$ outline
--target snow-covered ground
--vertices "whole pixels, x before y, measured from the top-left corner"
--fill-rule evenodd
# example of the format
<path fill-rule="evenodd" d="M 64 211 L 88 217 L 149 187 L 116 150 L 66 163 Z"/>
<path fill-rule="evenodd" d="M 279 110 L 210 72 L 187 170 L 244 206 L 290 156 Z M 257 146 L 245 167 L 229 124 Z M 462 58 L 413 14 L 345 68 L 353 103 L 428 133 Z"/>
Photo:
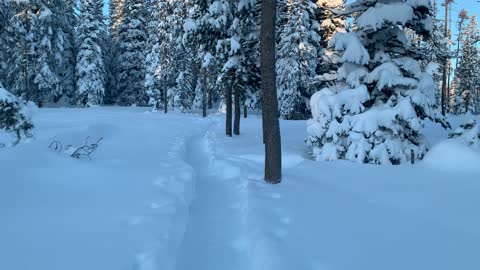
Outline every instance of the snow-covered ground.
<path fill-rule="evenodd" d="M 473 164 L 479 160 L 479 153 L 445 141 L 433 148 L 426 161 L 415 165 L 395 166 L 361 165 L 343 161 L 327 163 L 310 161 L 305 150 L 306 125 L 304 121 L 282 121 L 284 176 L 282 184 L 273 186 L 263 183 L 263 146 L 261 142 L 261 118 L 254 115 L 242 120 L 242 136 L 230 138 L 224 136 L 224 119 L 222 114 L 213 114 L 204 120 L 196 114 L 150 113 L 141 108 L 95 108 L 91 109 L 41 109 L 34 115 L 35 139 L 14 148 L 0 148 L 0 270 L 271 270 L 425 270 L 480 269 L 480 169 Z M 91 142 L 103 137 L 91 159 L 73 159 L 64 150 L 60 153 L 48 148 L 52 141 L 80 146 L 88 135 Z M 436 145 L 448 135 L 437 126 L 429 125 L 425 131 Z"/>

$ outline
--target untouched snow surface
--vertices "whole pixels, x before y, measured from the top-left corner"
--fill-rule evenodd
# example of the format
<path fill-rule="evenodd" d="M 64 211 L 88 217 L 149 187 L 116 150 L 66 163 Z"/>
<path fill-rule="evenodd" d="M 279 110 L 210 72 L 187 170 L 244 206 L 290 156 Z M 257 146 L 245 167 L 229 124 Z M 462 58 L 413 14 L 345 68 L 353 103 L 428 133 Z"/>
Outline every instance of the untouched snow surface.
<path fill-rule="evenodd" d="M 0 269 L 11 270 L 264 270 L 369 270 L 480 269 L 480 171 L 459 169 L 462 160 L 472 162 L 471 157 L 479 155 L 445 141 L 435 147 L 425 162 L 412 166 L 373 166 L 341 161 L 331 162 L 315 162 L 308 159 L 305 150 L 306 125 L 304 121 L 282 121 L 284 179 L 282 184 L 274 186 L 263 183 L 263 146 L 261 142 L 261 118 L 253 115 L 243 120 L 241 137 L 228 138 L 224 136 L 224 115 L 213 114 L 205 120 L 194 114 L 148 113 L 142 108 L 93 108 L 87 109 L 39 109 L 34 118 L 36 129 L 36 140 L 11 148 L 0 149 Z M 88 135 L 94 140 L 104 137 L 91 159 L 77 160 L 48 148 L 51 141 L 58 140 L 66 144 L 81 145 Z M 437 126 L 428 126 L 427 132 L 430 139 L 437 143 L 448 135 Z"/>

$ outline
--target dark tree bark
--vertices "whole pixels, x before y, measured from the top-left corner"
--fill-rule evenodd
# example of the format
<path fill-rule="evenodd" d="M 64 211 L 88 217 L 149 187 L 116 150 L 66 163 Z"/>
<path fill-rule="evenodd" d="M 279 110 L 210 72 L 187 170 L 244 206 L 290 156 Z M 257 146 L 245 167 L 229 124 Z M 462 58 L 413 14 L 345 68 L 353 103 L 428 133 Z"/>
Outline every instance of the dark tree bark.
<path fill-rule="evenodd" d="M 168 95 L 167 91 L 168 91 L 167 79 L 164 79 L 163 89 L 163 93 L 164 109 L 164 110 L 165 115 L 168 111 Z"/>
<path fill-rule="evenodd" d="M 202 110 L 202 114 L 204 118 L 207 117 L 207 81 L 206 68 L 203 68 L 202 71 Z"/>
<path fill-rule="evenodd" d="M 212 109 L 213 107 L 213 92 L 212 88 L 214 87 L 209 87 L 208 92 L 208 109 Z"/>
<path fill-rule="evenodd" d="M 279 121 L 278 103 L 277 99 L 275 65 L 275 47 L 276 43 L 275 36 L 276 8 L 276 0 L 262 0 L 261 19 L 260 55 L 261 68 L 261 87 L 263 95 L 263 100 L 262 113 L 264 133 L 265 153 L 265 180 L 269 183 L 276 184 L 281 182 L 281 143 Z"/>
<path fill-rule="evenodd" d="M 238 85 L 236 88 L 235 86 L 234 97 L 234 109 L 235 107 L 234 114 L 234 134 L 236 135 L 240 135 L 240 121 L 241 117 L 240 98 L 240 91 Z"/>
<path fill-rule="evenodd" d="M 226 93 L 225 97 L 226 101 L 226 135 L 231 137 L 232 135 L 232 90 L 231 86 L 228 86 L 226 89 Z"/>
<path fill-rule="evenodd" d="M 244 118 L 247 118 L 248 114 L 247 111 L 247 107 L 245 104 L 243 110 L 244 114 Z"/>

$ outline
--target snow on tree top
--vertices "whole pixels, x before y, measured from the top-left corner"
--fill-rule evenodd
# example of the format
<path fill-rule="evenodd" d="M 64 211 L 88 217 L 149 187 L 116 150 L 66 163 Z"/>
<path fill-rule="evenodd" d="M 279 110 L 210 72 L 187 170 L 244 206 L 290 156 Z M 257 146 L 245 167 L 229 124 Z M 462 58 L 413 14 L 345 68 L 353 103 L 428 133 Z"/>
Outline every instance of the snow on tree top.
<path fill-rule="evenodd" d="M 374 6 L 376 7 L 371 7 L 366 11 L 357 19 L 357 23 L 360 28 L 366 30 L 376 30 L 383 27 L 387 23 L 404 25 L 408 22 L 412 20 L 414 14 L 412 6 L 404 2 L 397 2 L 399 3 L 383 4 L 380 3 Z"/>
<path fill-rule="evenodd" d="M 358 37 L 355 33 L 339 33 L 334 36 L 330 42 L 330 46 L 334 47 L 338 51 L 344 51 L 342 58 L 342 62 L 349 62 L 357 64 L 361 64 L 364 65 L 369 63 L 370 59 L 369 53 L 364 47 Z"/>

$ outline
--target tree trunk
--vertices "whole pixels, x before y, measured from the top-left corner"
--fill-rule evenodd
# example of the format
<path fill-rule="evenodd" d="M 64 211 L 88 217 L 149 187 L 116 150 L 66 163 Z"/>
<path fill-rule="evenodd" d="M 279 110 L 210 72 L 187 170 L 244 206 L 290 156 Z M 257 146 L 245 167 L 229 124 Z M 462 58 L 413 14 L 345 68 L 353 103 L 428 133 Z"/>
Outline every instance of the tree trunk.
<path fill-rule="evenodd" d="M 207 117 L 207 80 L 206 82 L 207 77 L 206 72 L 206 68 L 203 68 L 202 71 L 203 75 L 202 73 L 202 114 L 204 118 Z"/>
<path fill-rule="evenodd" d="M 276 0 L 262 0 L 261 19 L 260 55 L 261 68 L 261 86 L 263 97 L 262 115 L 263 120 L 265 151 L 265 181 L 274 184 L 280 183 L 281 179 L 281 144 L 277 95 L 276 89 L 275 50 L 275 44 Z"/>
<path fill-rule="evenodd" d="M 247 107 L 245 104 L 243 110 L 244 114 L 244 118 L 247 118 L 248 114 L 247 116 Z"/>
<path fill-rule="evenodd" d="M 212 109 L 213 107 L 213 92 L 212 88 L 214 87 L 209 87 L 208 92 L 208 109 Z"/>
<path fill-rule="evenodd" d="M 234 114 L 234 134 L 236 135 L 240 135 L 240 121 L 241 117 L 240 98 L 240 93 L 239 87 L 235 87 L 234 96 L 234 105 L 235 109 Z"/>
<path fill-rule="evenodd" d="M 165 115 L 168 111 L 168 95 L 167 91 L 168 91 L 167 79 L 164 79 L 163 92 L 164 109 L 164 111 Z"/>
<path fill-rule="evenodd" d="M 232 135 L 232 90 L 231 86 L 228 86 L 226 89 L 226 93 L 225 97 L 226 101 L 226 135 L 231 137 Z"/>
<path fill-rule="evenodd" d="M 448 65 L 448 55 L 444 60 L 444 69 L 442 75 L 442 82 L 441 103 L 441 107 L 442 115 L 445 116 L 446 114 L 446 107 L 447 87 L 448 87 L 447 82 L 447 75 L 448 69 L 447 71 Z M 450 1 L 451 0 L 445 0 L 445 9 L 444 30 L 444 37 L 448 39 L 448 8 Z"/>

